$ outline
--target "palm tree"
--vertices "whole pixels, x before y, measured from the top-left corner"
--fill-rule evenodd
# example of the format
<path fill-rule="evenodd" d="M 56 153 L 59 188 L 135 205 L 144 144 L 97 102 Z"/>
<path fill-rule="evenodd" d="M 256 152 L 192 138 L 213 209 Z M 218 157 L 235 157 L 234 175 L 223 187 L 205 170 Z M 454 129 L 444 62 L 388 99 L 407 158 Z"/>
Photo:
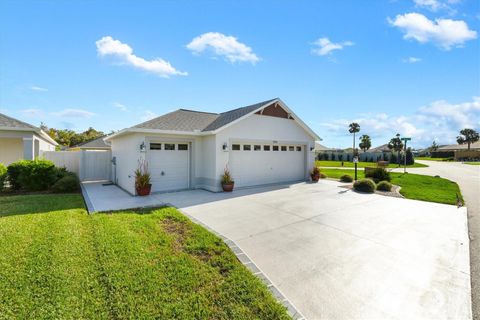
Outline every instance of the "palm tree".
<path fill-rule="evenodd" d="M 403 143 L 401 139 L 400 140 L 400 135 L 398 132 L 395 137 L 391 139 L 389 143 L 388 144 L 388 148 L 391 150 L 397 151 L 397 162 L 400 167 L 400 152 L 403 148 Z"/>
<path fill-rule="evenodd" d="M 371 144 L 371 137 L 370 139 L 369 135 L 363 135 L 360 137 L 360 141 L 359 146 L 365 153 L 369 148 L 370 150 Z"/>
<path fill-rule="evenodd" d="M 349 125 L 349 133 L 353 133 L 353 153 L 355 157 L 356 152 L 355 151 L 355 133 L 359 132 L 360 130 L 360 125 L 357 123 L 354 122 Z"/>
<path fill-rule="evenodd" d="M 465 144 L 465 142 L 468 146 L 468 150 L 470 150 L 470 145 L 475 142 L 477 142 L 480 138 L 479 133 L 472 129 L 466 128 L 460 131 L 460 136 L 457 136 L 457 142 L 460 144 Z"/>

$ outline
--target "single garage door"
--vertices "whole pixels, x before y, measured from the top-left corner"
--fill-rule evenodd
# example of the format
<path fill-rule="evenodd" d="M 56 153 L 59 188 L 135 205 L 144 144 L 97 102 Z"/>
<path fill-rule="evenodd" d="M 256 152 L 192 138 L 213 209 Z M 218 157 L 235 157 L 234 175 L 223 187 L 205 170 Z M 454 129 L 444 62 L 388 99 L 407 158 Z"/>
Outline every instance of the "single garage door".
<path fill-rule="evenodd" d="M 236 144 L 234 143 L 231 148 L 229 166 L 236 186 L 241 187 L 275 183 L 305 180 L 305 149 L 303 145 L 275 145 L 263 144 L 241 143 Z"/>
<path fill-rule="evenodd" d="M 152 192 L 161 192 L 188 189 L 190 185 L 190 145 L 187 143 L 163 142 L 150 142 L 147 158 L 149 167 L 151 174 Z"/>

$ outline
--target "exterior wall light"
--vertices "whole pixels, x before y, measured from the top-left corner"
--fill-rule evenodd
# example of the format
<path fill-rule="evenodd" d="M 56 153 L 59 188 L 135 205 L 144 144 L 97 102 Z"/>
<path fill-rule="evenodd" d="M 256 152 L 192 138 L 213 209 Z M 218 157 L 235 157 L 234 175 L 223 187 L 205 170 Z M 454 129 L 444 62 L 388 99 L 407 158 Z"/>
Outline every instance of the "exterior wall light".
<path fill-rule="evenodd" d="M 229 151 L 228 144 L 226 143 L 225 142 L 222 146 L 222 150 L 226 152 Z"/>
<path fill-rule="evenodd" d="M 143 141 L 140 146 L 140 152 L 146 152 L 146 145 L 144 141 Z"/>

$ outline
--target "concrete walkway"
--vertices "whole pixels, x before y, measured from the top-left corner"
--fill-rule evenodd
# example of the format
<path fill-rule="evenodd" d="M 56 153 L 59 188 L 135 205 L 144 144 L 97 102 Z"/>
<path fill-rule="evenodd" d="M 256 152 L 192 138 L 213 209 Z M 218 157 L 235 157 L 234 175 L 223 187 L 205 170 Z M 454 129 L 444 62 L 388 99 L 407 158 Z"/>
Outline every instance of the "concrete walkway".
<path fill-rule="evenodd" d="M 256 264 L 300 311 L 309 319 L 471 319 L 470 277 L 466 209 L 453 206 L 374 195 L 361 194 L 341 188 L 338 182 L 324 180 L 317 184 L 301 184 L 241 190 L 228 194 L 198 190 L 154 195 L 144 200 L 149 204 L 165 202 L 172 203 L 183 211 L 217 232 L 233 240 Z M 106 208 L 108 203 L 105 199 L 95 204 L 101 198 L 102 190 L 108 190 L 103 194 L 110 198 L 113 186 L 105 187 L 95 186 L 93 207 Z M 122 192 L 109 200 L 114 209 L 122 202 L 132 206 L 136 200 Z"/>

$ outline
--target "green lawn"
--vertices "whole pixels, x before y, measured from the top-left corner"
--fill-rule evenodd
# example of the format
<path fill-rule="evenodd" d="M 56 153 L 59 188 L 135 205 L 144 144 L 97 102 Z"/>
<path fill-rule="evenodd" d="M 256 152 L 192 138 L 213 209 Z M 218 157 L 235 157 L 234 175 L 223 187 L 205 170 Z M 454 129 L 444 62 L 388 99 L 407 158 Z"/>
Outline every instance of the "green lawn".
<path fill-rule="evenodd" d="M 340 161 L 320 160 L 316 160 L 316 165 L 320 167 L 342 167 L 342 162 Z M 358 168 L 371 167 L 375 167 L 377 163 L 367 162 L 358 162 L 357 165 Z M 353 162 L 348 161 L 344 161 L 343 166 L 344 167 L 353 167 L 355 166 Z M 427 167 L 429 166 L 419 163 L 414 163 L 413 165 L 409 165 L 406 167 Z M 398 164 L 390 164 L 389 163 L 388 168 L 398 168 Z"/>
<path fill-rule="evenodd" d="M 87 216 L 81 195 L 48 195 L 4 196 L 0 198 L 0 318 L 5 319 L 154 319 L 289 319 L 285 308 L 278 303 L 262 282 L 240 263 L 223 241 L 203 228 L 193 223 L 173 208 L 165 208 L 135 212 L 129 211 Z"/>
<path fill-rule="evenodd" d="M 451 158 L 440 158 L 424 157 L 418 157 L 414 158 L 417 160 L 421 160 L 436 161 L 453 161 L 449 159 Z"/>
<path fill-rule="evenodd" d="M 457 201 L 456 194 L 462 197 L 459 187 L 455 182 L 442 178 L 437 178 L 430 176 L 414 174 L 390 173 L 392 179 L 392 183 L 401 187 L 400 193 L 406 198 L 448 204 L 456 205 Z M 354 170 L 348 169 L 321 169 L 321 172 L 327 175 L 327 177 L 337 179 L 344 174 L 348 174 L 354 177 Z M 358 170 L 358 178 L 364 178 L 364 170 Z"/>
<path fill-rule="evenodd" d="M 473 165 L 480 165 L 480 162 L 464 162 L 464 164 Z"/>

